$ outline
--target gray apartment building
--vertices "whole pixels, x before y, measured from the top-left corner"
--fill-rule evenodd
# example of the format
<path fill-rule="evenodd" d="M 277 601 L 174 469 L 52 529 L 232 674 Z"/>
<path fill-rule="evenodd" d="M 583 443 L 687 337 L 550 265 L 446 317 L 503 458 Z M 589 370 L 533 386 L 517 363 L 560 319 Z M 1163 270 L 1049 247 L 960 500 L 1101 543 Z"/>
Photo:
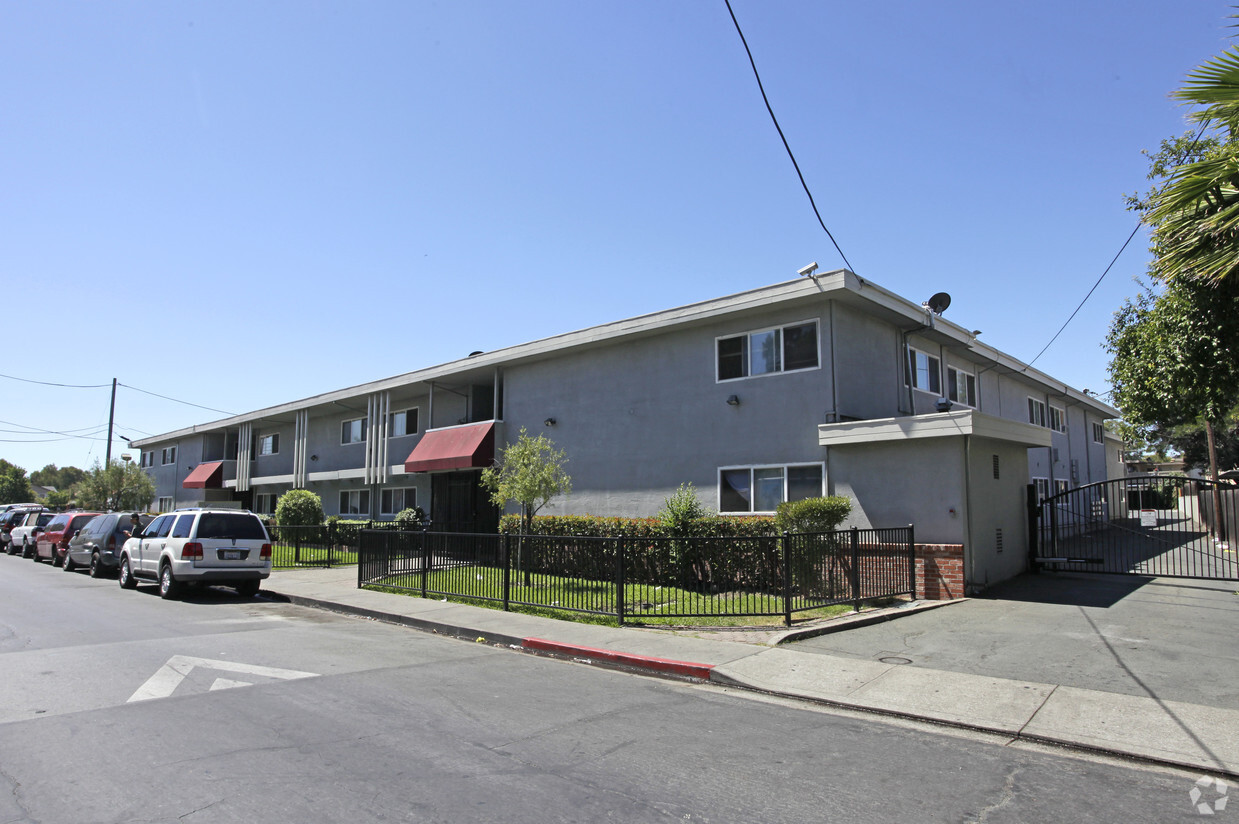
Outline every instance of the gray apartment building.
<path fill-rule="evenodd" d="M 1026 487 L 1032 483 L 1045 494 L 1121 475 L 1120 443 L 1102 426 L 1117 410 L 977 340 L 967 329 L 844 269 L 522 344 L 133 442 L 158 489 L 158 510 L 197 505 L 238 506 L 269 514 L 283 491 L 303 487 L 321 495 L 327 514 L 382 519 L 417 504 L 437 523 L 493 529 L 499 514 L 478 486 L 479 475 L 523 429 L 548 435 L 568 456 L 574 492 L 544 510 L 550 514 L 653 516 L 679 484 L 691 481 L 708 504 L 724 514 L 769 513 L 781 501 L 825 494 L 848 495 L 854 502 L 851 526 L 916 526 L 917 541 L 965 546 L 969 582 L 982 587 L 1026 568 Z"/>

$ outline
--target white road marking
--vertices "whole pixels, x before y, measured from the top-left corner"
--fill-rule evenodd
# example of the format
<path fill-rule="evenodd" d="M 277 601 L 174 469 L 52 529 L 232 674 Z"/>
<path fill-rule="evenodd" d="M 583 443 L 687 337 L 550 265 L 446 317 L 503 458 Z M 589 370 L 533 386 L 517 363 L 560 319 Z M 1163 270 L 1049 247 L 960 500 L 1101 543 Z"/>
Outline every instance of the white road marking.
<path fill-rule="evenodd" d="M 317 673 L 269 667 L 188 656 L 174 655 L 128 699 L 126 703 L 167 697 L 171 695 L 190 672 L 196 667 L 283 680 L 292 680 L 319 676 Z M 210 690 L 253 685 L 249 682 L 216 679 Z"/>

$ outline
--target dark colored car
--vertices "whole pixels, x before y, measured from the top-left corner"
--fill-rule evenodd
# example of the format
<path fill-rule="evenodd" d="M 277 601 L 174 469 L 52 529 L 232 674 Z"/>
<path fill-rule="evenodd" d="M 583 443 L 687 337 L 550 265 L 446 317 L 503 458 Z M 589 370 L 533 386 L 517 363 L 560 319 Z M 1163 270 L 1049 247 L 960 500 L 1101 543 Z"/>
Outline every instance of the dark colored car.
<path fill-rule="evenodd" d="M 65 549 L 69 541 L 77 531 L 83 528 L 88 522 L 102 513 L 94 512 L 69 512 L 59 514 L 49 522 L 37 538 L 34 560 L 38 562 L 45 558 L 51 561 L 53 566 L 60 565 L 63 561 Z"/>
<path fill-rule="evenodd" d="M 88 566 L 90 577 L 97 577 L 114 572 L 117 568 L 121 550 L 128 537 L 126 531 L 132 531 L 131 512 L 115 512 L 96 516 L 69 540 L 63 568 L 69 572 L 79 566 Z M 153 520 L 154 515 L 140 514 L 139 531 Z"/>

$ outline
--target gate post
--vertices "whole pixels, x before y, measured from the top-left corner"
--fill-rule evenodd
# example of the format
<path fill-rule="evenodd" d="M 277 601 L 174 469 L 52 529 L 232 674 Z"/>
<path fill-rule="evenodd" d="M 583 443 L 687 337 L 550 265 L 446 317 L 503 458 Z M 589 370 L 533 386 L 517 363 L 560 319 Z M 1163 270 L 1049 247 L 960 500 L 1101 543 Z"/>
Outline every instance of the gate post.
<path fill-rule="evenodd" d="M 625 600 L 625 570 L 624 557 L 627 543 L 624 537 L 618 537 L 616 541 L 616 612 L 619 626 L 624 626 Z"/>
<path fill-rule="evenodd" d="M 1026 489 L 1026 504 L 1028 527 L 1028 564 L 1030 572 L 1035 574 L 1040 572 L 1040 567 L 1037 561 L 1039 553 L 1039 539 L 1040 513 L 1037 498 L 1036 488 L 1034 484 L 1027 484 Z"/>
<path fill-rule="evenodd" d="M 781 551 L 783 571 L 783 583 L 784 621 L 786 626 L 791 626 L 792 620 L 792 598 L 791 594 L 792 584 L 792 576 L 791 569 L 792 565 L 789 531 L 784 531 L 776 540 Z"/>
<path fill-rule="evenodd" d="M 503 567 L 502 596 L 503 610 L 510 611 L 510 589 L 511 581 L 510 570 L 511 566 L 510 561 L 510 553 L 507 533 L 501 533 L 500 538 L 500 556 Z"/>
<path fill-rule="evenodd" d="M 853 600 L 853 607 L 856 612 L 860 611 L 861 600 L 859 560 L 859 528 L 854 526 L 851 530 L 850 542 L 851 546 L 851 556 L 852 560 L 851 569 L 851 581 Z"/>

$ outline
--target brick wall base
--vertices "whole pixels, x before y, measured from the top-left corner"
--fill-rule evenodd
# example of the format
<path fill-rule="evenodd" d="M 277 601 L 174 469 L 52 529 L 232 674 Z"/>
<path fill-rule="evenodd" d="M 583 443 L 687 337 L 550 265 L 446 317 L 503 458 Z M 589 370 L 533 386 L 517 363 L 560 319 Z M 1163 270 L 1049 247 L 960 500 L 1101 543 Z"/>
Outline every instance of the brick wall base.
<path fill-rule="evenodd" d="M 923 600 L 946 600 L 963 597 L 965 592 L 964 573 L 964 549 L 962 544 L 916 544 L 916 598 Z"/>

